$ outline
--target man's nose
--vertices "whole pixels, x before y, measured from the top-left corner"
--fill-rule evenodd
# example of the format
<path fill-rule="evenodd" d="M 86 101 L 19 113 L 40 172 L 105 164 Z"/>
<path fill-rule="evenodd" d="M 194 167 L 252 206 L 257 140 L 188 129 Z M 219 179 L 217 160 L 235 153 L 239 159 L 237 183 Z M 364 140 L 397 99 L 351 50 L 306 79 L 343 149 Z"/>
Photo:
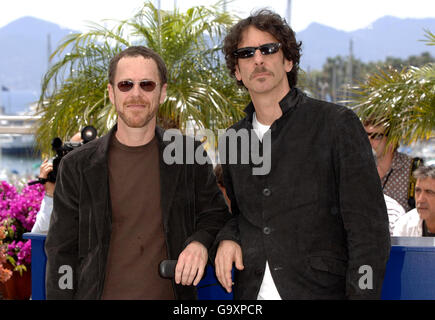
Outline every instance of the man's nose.
<path fill-rule="evenodd" d="M 415 197 L 416 201 L 416 203 L 425 203 L 426 199 L 424 193 L 422 192 L 418 192 L 420 193 L 416 193 Z"/>
<path fill-rule="evenodd" d="M 141 90 L 139 83 L 135 83 L 132 89 L 131 90 L 131 95 L 135 96 L 139 96 L 142 92 L 142 88 Z"/>
<path fill-rule="evenodd" d="M 257 64 L 263 64 L 264 62 L 264 55 L 259 51 L 261 50 L 257 49 L 254 54 L 254 62 Z"/>

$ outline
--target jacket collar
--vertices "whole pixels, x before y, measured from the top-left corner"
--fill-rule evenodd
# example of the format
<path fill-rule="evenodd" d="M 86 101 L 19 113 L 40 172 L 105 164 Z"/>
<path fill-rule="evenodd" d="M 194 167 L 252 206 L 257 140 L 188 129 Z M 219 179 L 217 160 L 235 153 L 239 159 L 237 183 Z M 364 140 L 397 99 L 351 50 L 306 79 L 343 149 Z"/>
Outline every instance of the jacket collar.
<path fill-rule="evenodd" d="M 165 147 L 171 142 L 163 140 L 163 136 L 165 131 L 160 127 L 156 127 L 156 136 L 158 140 L 159 145 L 160 169 L 160 183 L 161 195 L 160 199 L 163 220 L 164 230 L 168 232 L 169 221 L 170 215 L 170 210 L 173 199 L 176 192 L 176 187 L 180 178 L 180 174 L 182 170 L 183 166 L 174 164 L 170 165 L 166 164 L 163 158 L 163 154 Z M 185 156 L 182 158 L 185 159 Z"/>
<path fill-rule="evenodd" d="M 96 226 L 97 239 L 102 243 L 107 243 L 110 241 L 111 225 L 111 215 L 110 194 L 108 172 L 108 161 L 107 156 L 111 138 L 116 131 L 117 126 L 115 125 L 108 133 L 97 140 L 88 143 L 96 143 L 97 145 L 93 153 L 90 154 L 88 159 L 89 165 L 83 171 L 84 182 L 88 185 L 87 189 L 90 193 L 90 197 L 93 201 L 93 209 L 94 215 L 89 219 L 93 218 Z"/>
<path fill-rule="evenodd" d="M 297 88 L 295 87 L 291 89 L 290 90 L 279 103 L 280 107 L 282 110 L 283 115 L 287 113 L 290 110 L 297 106 L 301 98 L 304 94 Z M 251 101 L 244 110 L 246 114 L 246 118 L 245 119 L 252 123 L 253 115 L 254 111 L 255 113 L 255 108 L 252 101 Z"/>
<path fill-rule="evenodd" d="M 100 140 L 96 148 L 94 153 L 91 155 L 90 162 L 91 163 L 90 167 L 97 166 L 102 166 L 107 165 L 108 153 L 111 140 L 116 132 L 117 130 L 117 125 L 113 126 L 108 133 L 100 138 L 98 139 Z M 161 127 L 156 126 L 155 133 L 159 143 L 159 150 L 161 157 L 163 154 L 163 149 L 170 143 L 167 141 L 163 141 L 163 136 L 165 131 Z M 163 156 L 160 159 L 161 163 L 163 160 Z"/>
<path fill-rule="evenodd" d="M 111 224 L 111 214 L 110 195 L 108 173 L 108 154 L 110 142 L 117 129 L 117 124 L 107 134 L 99 138 L 95 152 L 89 157 L 90 165 L 84 171 L 84 175 L 86 182 L 91 193 L 91 197 L 94 201 L 96 215 L 95 220 L 99 239 L 103 239 L 106 235 L 104 233 Z M 162 213 L 165 230 L 168 230 L 169 216 L 170 209 L 176 189 L 177 183 L 179 179 L 182 166 L 178 165 L 167 165 L 163 160 L 163 154 L 164 148 L 171 142 L 163 141 L 164 130 L 156 126 L 155 132 L 158 140 L 159 150 L 160 172 L 161 202 Z"/>

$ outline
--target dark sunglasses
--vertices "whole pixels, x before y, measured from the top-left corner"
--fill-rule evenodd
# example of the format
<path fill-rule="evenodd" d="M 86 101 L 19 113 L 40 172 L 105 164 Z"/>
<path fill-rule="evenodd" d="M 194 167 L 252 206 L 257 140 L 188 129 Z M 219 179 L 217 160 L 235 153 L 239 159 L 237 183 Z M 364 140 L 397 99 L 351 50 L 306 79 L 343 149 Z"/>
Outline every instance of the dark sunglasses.
<path fill-rule="evenodd" d="M 368 132 L 367 133 L 369 139 L 378 140 L 382 140 L 385 135 L 384 133 Z"/>
<path fill-rule="evenodd" d="M 153 81 L 149 80 L 143 80 L 139 82 L 138 82 L 140 87 L 143 91 L 150 92 L 154 90 L 157 84 Z M 117 85 L 118 89 L 123 92 L 127 92 L 131 90 L 134 86 L 135 82 L 128 80 L 124 80 L 126 81 L 120 81 Z"/>
<path fill-rule="evenodd" d="M 256 50 L 260 50 L 261 54 L 264 55 L 269 55 L 278 52 L 281 46 L 281 43 L 270 43 L 255 47 L 248 47 L 240 48 L 234 51 L 233 54 L 236 58 L 240 58 L 243 59 L 253 57 L 255 54 Z"/>

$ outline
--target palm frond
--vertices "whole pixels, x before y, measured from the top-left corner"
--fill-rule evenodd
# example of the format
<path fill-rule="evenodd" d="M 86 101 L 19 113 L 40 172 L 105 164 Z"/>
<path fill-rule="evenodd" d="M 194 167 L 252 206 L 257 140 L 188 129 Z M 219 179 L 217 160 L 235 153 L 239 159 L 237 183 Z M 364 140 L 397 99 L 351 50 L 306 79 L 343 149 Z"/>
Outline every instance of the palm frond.
<path fill-rule="evenodd" d="M 176 9 L 172 11 L 159 10 L 150 2 L 145 2 L 143 6 L 132 18 L 120 21 L 110 20 L 111 28 L 90 21 L 88 32 L 71 34 L 64 39 L 52 54 L 51 59 L 58 59 L 44 75 L 38 113 L 42 116 L 35 136 L 42 152 L 47 152 L 51 149 L 50 144 L 52 138 L 56 136 L 66 139 L 79 130 L 83 125 L 93 124 L 101 136 L 116 122 L 116 113 L 107 96 L 107 69 L 111 58 L 124 48 L 133 45 L 145 45 L 160 54 L 166 63 L 169 72 L 167 98 L 159 109 L 158 116 L 159 124 L 165 127 L 175 127 L 185 130 L 187 122 L 192 121 L 199 127 L 209 128 L 215 131 L 227 127 L 242 117 L 244 105 L 249 101 L 246 92 L 241 92 L 229 75 L 221 53 L 221 43 L 227 29 L 237 18 L 221 10 L 219 3 L 213 6 L 197 6 L 182 12 Z"/>
<path fill-rule="evenodd" d="M 352 102 L 353 108 L 362 119 L 366 119 L 370 118 L 379 120 L 379 124 L 383 124 L 387 129 L 389 133 L 388 138 L 388 142 L 392 144 L 409 144 L 419 140 L 426 140 L 432 135 L 435 129 L 435 64 L 431 63 L 420 68 L 414 67 L 406 67 L 401 70 L 390 68 L 386 70 L 379 69 L 378 72 L 369 76 L 364 83 L 361 83 L 353 89 L 354 98 Z"/>

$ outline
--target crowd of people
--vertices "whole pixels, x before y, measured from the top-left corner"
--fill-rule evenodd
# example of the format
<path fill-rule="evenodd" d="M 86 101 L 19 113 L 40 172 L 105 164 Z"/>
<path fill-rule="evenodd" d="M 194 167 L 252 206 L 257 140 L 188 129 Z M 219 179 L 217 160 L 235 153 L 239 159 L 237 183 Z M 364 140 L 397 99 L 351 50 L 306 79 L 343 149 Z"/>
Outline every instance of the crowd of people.
<path fill-rule="evenodd" d="M 61 162 L 55 186 L 46 184 L 46 195 L 33 232 L 48 232 L 46 243 L 47 265 L 46 291 L 48 299 L 196 299 L 195 287 L 202 278 L 206 264 L 210 261 L 222 286 L 237 299 L 379 299 L 390 248 L 390 236 L 432 236 L 435 232 L 435 168 L 420 165 L 421 161 L 399 153 L 396 146 L 388 144 L 388 129 L 372 119 L 361 121 L 354 112 L 345 107 L 313 99 L 297 88 L 301 43 L 296 40 L 295 33 L 280 16 L 269 10 L 261 10 L 234 25 L 224 40 L 224 50 L 227 67 L 239 85 L 248 91 L 251 101 L 245 110 L 245 117 L 230 128 L 236 131 L 248 130 L 252 138 L 261 142 L 270 134 L 271 169 L 265 174 L 253 174 L 254 163 L 234 163 L 225 158 L 214 168 L 209 164 L 165 164 L 162 154 L 168 142 L 163 139 L 164 131 L 155 124 L 158 107 L 165 100 L 168 83 L 165 63 L 158 54 L 146 47 L 136 46 L 127 48 L 112 58 L 109 67 L 108 95 L 118 114 L 117 124 L 105 135 L 69 153 Z M 174 279 L 163 279 L 157 272 L 159 263 L 167 259 L 177 260 Z M 361 286 L 361 266 L 370 266 L 373 277 L 369 285 Z M 72 273 L 67 283 L 60 284 L 65 277 L 59 271 L 62 266 L 69 266 Z M 41 165 L 41 178 L 45 178 L 51 167 L 47 161 Z M 238 140 L 234 152 L 240 152 L 244 147 Z M 202 147 L 195 141 L 191 141 L 198 148 Z"/>
<path fill-rule="evenodd" d="M 435 222 L 435 196 L 431 199 L 431 194 L 435 193 L 434 166 L 424 166 L 421 158 L 412 158 L 404 154 L 397 151 L 398 145 L 388 144 L 388 129 L 377 121 L 371 119 L 363 121 L 364 126 L 374 153 L 377 166 L 377 170 L 381 181 L 388 212 L 390 235 L 395 236 L 432 236 L 430 230 L 435 231 L 434 228 L 427 229 L 427 224 L 433 225 L 432 220 Z"/>

